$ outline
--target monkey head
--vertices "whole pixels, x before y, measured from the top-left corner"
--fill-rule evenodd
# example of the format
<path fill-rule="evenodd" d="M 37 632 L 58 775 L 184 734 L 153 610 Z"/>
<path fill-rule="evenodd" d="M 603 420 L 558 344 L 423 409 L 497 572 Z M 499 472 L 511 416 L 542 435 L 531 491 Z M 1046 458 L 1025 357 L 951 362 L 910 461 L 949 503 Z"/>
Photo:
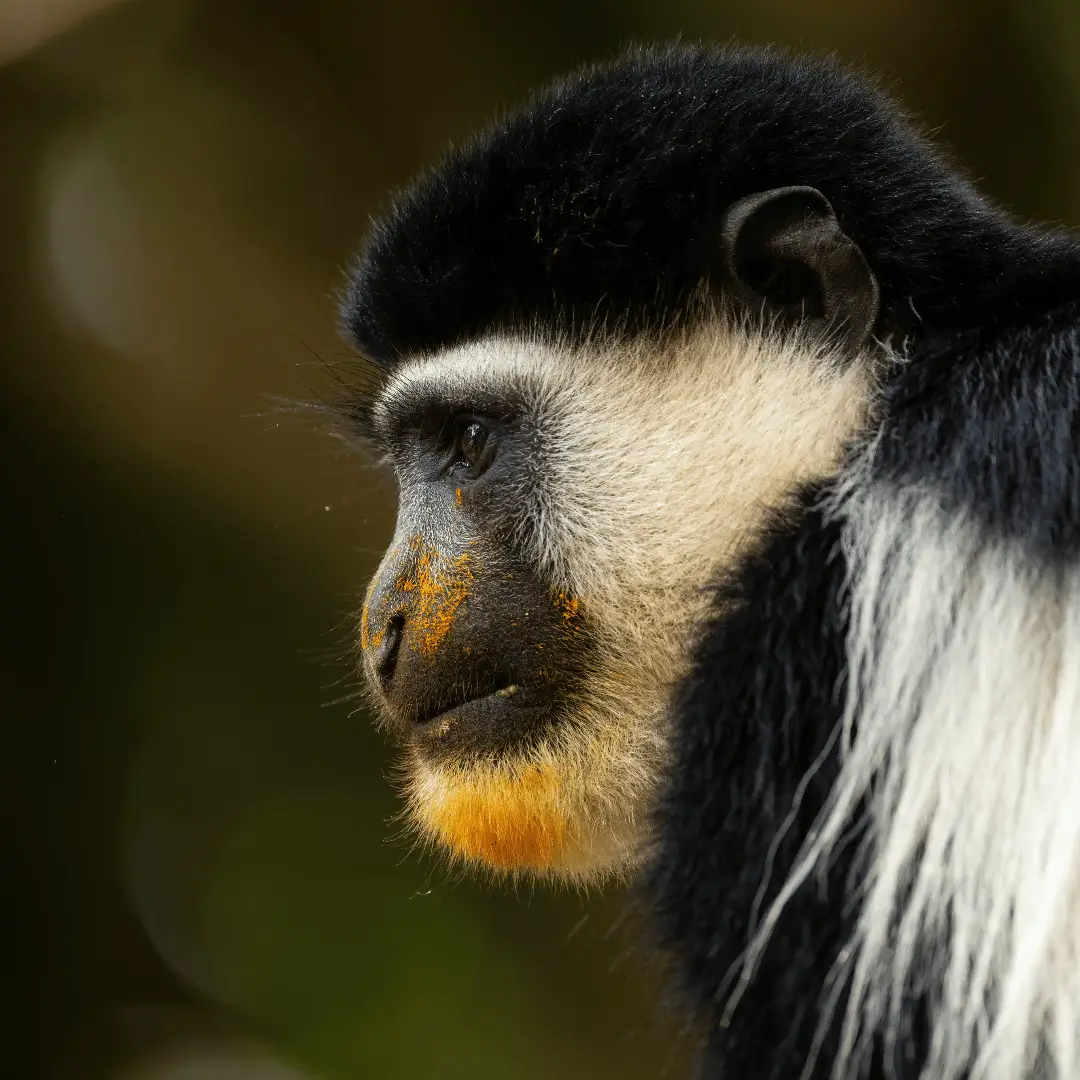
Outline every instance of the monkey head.
<path fill-rule="evenodd" d="M 845 161 L 892 131 L 877 128 L 877 101 L 856 81 L 829 118 L 804 108 L 800 82 L 818 77 L 812 67 L 778 67 L 764 54 L 688 50 L 639 54 L 560 84 L 449 158 L 402 194 L 374 229 L 353 273 L 343 311 L 347 334 L 378 373 L 378 388 L 345 408 L 394 465 L 400 495 L 396 533 L 363 602 L 360 636 L 362 665 L 377 714 L 403 746 L 409 818 L 422 836 L 467 861 L 501 870 L 586 880 L 632 867 L 648 849 L 650 808 L 664 775 L 669 743 L 668 707 L 705 619 L 717 617 L 708 587 L 744 557 L 773 516 L 789 510 L 801 485 L 830 474 L 871 412 L 882 333 L 904 329 L 899 295 L 911 296 L 919 283 L 895 280 L 885 237 L 872 214 L 874 192 L 846 179 Z"/>

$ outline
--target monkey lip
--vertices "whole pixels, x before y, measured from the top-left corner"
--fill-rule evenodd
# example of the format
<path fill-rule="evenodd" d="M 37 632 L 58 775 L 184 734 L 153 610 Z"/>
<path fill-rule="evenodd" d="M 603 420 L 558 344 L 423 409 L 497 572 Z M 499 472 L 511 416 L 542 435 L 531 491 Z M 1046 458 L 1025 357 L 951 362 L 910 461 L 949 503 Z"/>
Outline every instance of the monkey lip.
<path fill-rule="evenodd" d="M 422 751 L 438 755 L 444 752 L 484 752 L 516 746 L 550 711 L 549 704 L 521 684 L 508 683 L 497 688 L 466 698 L 448 706 L 443 704 L 429 712 L 414 715 L 409 724 L 409 738 L 413 745 Z"/>
<path fill-rule="evenodd" d="M 506 706 L 519 707 L 528 696 L 521 684 L 509 682 L 507 684 L 460 700 L 450 705 L 441 704 L 427 712 L 420 713 L 411 719 L 411 725 L 416 730 L 422 731 L 464 713 L 473 714 L 488 710 L 500 710 Z"/>

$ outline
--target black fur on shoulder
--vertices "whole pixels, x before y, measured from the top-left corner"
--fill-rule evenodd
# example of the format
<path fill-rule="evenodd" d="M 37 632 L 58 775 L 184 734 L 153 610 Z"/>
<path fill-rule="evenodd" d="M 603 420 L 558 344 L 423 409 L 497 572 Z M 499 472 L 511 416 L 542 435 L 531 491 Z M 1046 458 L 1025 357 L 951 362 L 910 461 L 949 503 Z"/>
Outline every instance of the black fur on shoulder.
<path fill-rule="evenodd" d="M 759 547 L 716 593 L 715 610 L 676 705 L 680 732 L 669 790 L 658 811 L 661 839 L 647 884 L 654 901 L 662 946 L 678 957 L 680 981 L 707 1033 L 702 1076 L 768 1080 L 794 1079 L 814 1059 L 810 1076 L 824 1080 L 833 1069 L 845 999 L 840 993 L 831 1023 L 821 1023 L 833 966 L 852 932 L 857 911 L 852 898 L 860 877 L 858 834 L 846 837 L 823 876 L 813 876 L 786 905 L 764 953 L 731 1015 L 727 1011 L 744 969 L 745 950 L 791 870 L 802 843 L 820 813 L 837 777 L 839 724 L 843 707 L 846 617 L 839 526 L 820 510 L 821 489 L 803 491 L 799 517 L 778 519 Z M 883 1073 L 882 1047 L 877 1047 L 871 1075 L 915 1080 L 926 1048 L 920 1003 L 915 1003 L 901 1057 L 888 1063 L 892 1072 Z"/>
<path fill-rule="evenodd" d="M 823 806 L 838 771 L 834 741 L 841 704 L 844 639 L 840 598 L 844 571 L 837 557 L 839 534 L 824 523 L 809 493 L 804 501 L 805 517 L 795 533 L 781 525 L 717 598 L 717 617 L 708 629 L 675 710 L 681 722 L 669 795 L 660 808 L 661 841 L 650 882 L 666 946 L 682 958 L 682 978 L 710 1035 L 708 1056 L 714 1065 L 730 1067 L 732 1076 L 777 1077 L 796 1074 L 809 1057 L 817 1027 L 820 990 L 850 927 L 843 915 L 843 880 L 822 895 L 806 887 L 787 908 L 764 963 L 726 1027 L 719 1026 L 742 971 L 743 955 L 759 919 L 786 879 L 803 838 Z M 799 811 L 791 810 L 801 791 Z"/>
<path fill-rule="evenodd" d="M 861 247 L 883 290 L 879 335 L 918 334 L 923 324 L 967 326 L 1035 294 L 1061 289 L 1057 240 L 1014 227 L 945 166 L 888 101 L 861 79 L 820 60 L 793 59 L 775 50 L 681 47 L 631 53 L 609 66 L 591 68 L 549 89 L 472 141 L 452 151 L 441 164 L 400 195 L 387 215 L 375 225 L 353 274 L 342 312 L 346 333 L 367 356 L 381 362 L 457 343 L 505 326 L 556 323 L 586 332 L 600 323 L 637 330 L 675 320 L 701 281 L 719 278 L 719 218 L 733 201 L 754 192 L 789 185 L 814 185 L 831 201 L 843 230 Z"/>

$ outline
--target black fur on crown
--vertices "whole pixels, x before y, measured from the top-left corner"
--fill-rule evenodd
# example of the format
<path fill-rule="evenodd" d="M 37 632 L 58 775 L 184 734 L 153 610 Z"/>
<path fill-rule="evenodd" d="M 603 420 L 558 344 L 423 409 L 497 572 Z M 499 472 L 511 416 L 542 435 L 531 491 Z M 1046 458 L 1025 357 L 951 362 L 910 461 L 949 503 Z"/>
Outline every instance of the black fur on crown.
<path fill-rule="evenodd" d="M 949 170 L 884 97 L 861 79 L 821 60 L 794 59 L 774 50 L 678 46 L 661 50 L 639 50 L 558 83 L 462 147 L 404 192 L 374 227 L 355 268 L 342 311 L 346 334 L 366 355 L 382 363 L 464 341 L 500 327 L 551 322 L 584 332 L 601 323 L 634 329 L 670 325 L 703 280 L 718 278 L 720 216 L 733 201 L 753 192 L 789 185 L 814 185 L 831 201 L 842 228 L 860 245 L 882 287 L 880 334 L 918 334 L 924 320 L 950 327 L 976 324 L 1037 290 L 1045 301 L 1054 287 L 1041 270 L 1058 241 L 1016 228 Z"/>

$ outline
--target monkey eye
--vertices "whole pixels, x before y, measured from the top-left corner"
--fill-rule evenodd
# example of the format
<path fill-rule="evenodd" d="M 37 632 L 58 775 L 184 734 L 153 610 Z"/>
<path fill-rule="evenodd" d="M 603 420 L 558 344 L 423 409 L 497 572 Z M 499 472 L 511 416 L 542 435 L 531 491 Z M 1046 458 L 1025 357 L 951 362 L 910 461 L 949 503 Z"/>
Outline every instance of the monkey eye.
<path fill-rule="evenodd" d="M 473 420 L 462 432 L 460 440 L 460 449 L 463 459 L 471 465 L 475 466 L 479 461 L 485 446 L 487 438 L 487 432 L 479 422 Z"/>
<path fill-rule="evenodd" d="M 454 423 L 453 464 L 463 466 L 476 476 L 485 469 L 490 462 L 493 441 L 488 428 L 483 421 L 472 415 L 456 416 Z"/>

